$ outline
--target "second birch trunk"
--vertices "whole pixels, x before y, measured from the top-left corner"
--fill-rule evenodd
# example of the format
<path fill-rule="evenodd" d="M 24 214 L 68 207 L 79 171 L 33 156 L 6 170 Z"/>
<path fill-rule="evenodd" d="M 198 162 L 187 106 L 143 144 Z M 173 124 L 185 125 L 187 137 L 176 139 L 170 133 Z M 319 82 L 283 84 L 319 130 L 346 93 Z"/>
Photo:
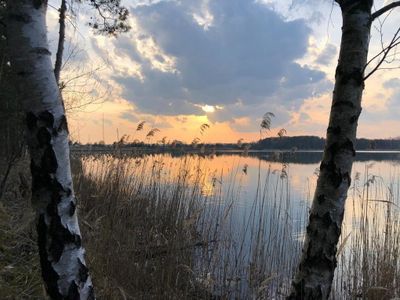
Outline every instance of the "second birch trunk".
<path fill-rule="evenodd" d="M 364 85 L 364 69 L 366 65 L 370 36 L 372 1 L 362 0 L 344 0 L 338 1 L 341 7 L 343 20 L 341 45 L 338 64 L 335 77 L 335 85 L 325 148 L 316 189 L 310 213 L 300 264 L 292 284 L 292 292 L 288 299 L 328 299 L 337 263 L 336 256 L 338 242 L 341 231 L 347 192 L 351 183 L 351 173 L 355 152 L 356 135 L 358 119 L 361 112 L 361 102 Z"/>

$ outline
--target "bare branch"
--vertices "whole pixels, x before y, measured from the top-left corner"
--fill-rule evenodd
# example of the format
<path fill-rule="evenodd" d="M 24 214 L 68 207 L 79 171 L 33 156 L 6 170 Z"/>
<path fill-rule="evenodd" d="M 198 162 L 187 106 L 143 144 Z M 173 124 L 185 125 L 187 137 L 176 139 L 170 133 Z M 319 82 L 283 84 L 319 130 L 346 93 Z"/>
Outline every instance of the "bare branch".
<path fill-rule="evenodd" d="M 364 78 L 364 80 L 368 79 L 371 75 L 377 71 L 383 63 L 384 62 L 385 62 L 388 55 L 391 50 L 399 45 L 400 43 L 399 39 L 400 39 L 399 35 L 400 33 L 400 26 L 397 30 L 388 46 L 384 48 L 380 52 L 367 62 L 367 63 L 364 69 L 374 60 L 383 54 L 382 58 L 379 61 L 376 65 Z"/>
<path fill-rule="evenodd" d="M 57 83 L 58 84 L 59 83 L 62 64 L 63 52 L 64 52 L 65 32 L 65 23 L 67 6 L 66 5 L 66 0 L 62 0 L 60 9 L 59 10 L 59 35 L 57 51 L 55 64 L 54 71 Z"/>
<path fill-rule="evenodd" d="M 396 7 L 400 6 L 400 1 L 396 1 L 387 5 L 373 13 L 371 16 L 372 21 L 379 17 L 380 16 L 388 11 L 389 11 Z"/>

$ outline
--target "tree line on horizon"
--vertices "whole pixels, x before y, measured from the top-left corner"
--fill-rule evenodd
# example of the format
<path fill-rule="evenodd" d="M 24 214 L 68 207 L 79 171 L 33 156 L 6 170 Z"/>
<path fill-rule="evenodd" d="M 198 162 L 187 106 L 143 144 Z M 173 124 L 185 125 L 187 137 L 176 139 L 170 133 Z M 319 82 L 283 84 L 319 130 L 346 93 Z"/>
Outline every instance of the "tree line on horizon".
<path fill-rule="evenodd" d="M 154 148 L 179 149 L 184 150 L 200 150 L 203 146 L 208 153 L 211 149 L 220 150 L 243 150 L 244 146 L 249 146 L 249 150 L 288 150 L 292 151 L 303 150 L 323 150 L 327 139 L 321 137 L 310 135 L 305 135 L 303 136 L 294 136 L 272 137 L 265 138 L 259 141 L 242 144 L 236 143 L 205 143 L 193 145 L 193 143 L 186 143 L 176 140 L 172 143 L 146 143 L 143 141 L 128 142 L 123 144 L 119 144 L 115 141 L 113 144 L 95 143 L 84 144 L 76 142 L 72 144 L 73 149 L 79 149 L 79 147 L 85 147 L 90 146 L 96 148 L 114 148 L 117 144 L 122 147 L 131 147 L 151 149 Z M 355 145 L 355 150 L 400 150 L 400 138 L 380 139 L 357 138 Z"/>

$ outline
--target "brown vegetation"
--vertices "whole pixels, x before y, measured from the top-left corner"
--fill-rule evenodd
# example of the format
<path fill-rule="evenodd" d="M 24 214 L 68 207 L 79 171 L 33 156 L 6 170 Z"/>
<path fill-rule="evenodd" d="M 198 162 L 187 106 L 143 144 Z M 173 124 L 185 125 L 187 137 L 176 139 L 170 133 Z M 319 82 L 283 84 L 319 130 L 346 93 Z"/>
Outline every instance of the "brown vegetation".
<path fill-rule="evenodd" d="M 299 216 L 294 216 L 288 191 L 287 165 L 279 171 L 267 170 L 265 183 L 260 181 L 257 194 L 240 232 L 233 231 L 238 222 L 235 207 L 239 195 L 241 177 L 247 176 L 239 165 L 233 171 L 231 181 L 222 183 L 218 175 L 214 174 L 212 192 L 204 190 L 207 171 L 201 168 L 200 158 L 183 157 L 178 166 L 167 165 L 156 157 L 98 156 L 74 157 L 73 169 L 75 186 L 80 207 L 79 213 L 84 243 L 87 250 L 88 262 L 99 299 L 213 299 L 245 298 L 252 294 L 256 299 L 284 298 L 289 291 L 291 276 L 298 259 L 300 243 L 292 238 L 292 218 L 299 220 Z M 398 192 L 367 172 L 365 180 L 355 179 L 349 201 L 363 203 L 361 211 L 355 209 L 351 215 L 360 217 L 356 227 L 344 233 L 339 251 L 339 266 L 331 298 L 344 299 L 382 299 L 397 297 L 399 293 L 399 258 L 400 223 L 398 219 Z M 30 207 L 29 182 L 26 159 L 13 167 L 0 206 L 0 299 L 44 299 L 37 253 L 33 211 Z"/>

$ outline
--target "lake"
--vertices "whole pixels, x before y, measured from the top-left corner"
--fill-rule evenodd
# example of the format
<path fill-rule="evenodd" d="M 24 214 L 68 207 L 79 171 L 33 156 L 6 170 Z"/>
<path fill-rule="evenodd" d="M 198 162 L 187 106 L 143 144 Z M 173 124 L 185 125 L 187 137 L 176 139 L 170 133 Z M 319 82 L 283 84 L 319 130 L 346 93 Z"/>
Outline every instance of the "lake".
<path fill-rule="evenodd" d="M 290 280 L 299 258 L 310 206 L 316 183 L 322 151 L 293 152 L 259 152 L 244 154 L 233 152 L 217 153 L 213 155 L 183 155 L 161 154 L 124 156 L 133 176 L 157 176 L 164 187 L 171 185 L 185 172 L 191 184 L 200 186 L 205 205 L 202 211 L 202 219 L 198 221 L 199 231 L 211 241 L 218 241 L 218 245 L 204 253 L 204 249 L 199 251 L 198 256 L 203 258 L 197 264 L 197 271 L 210 277 L 215 284 L 213 288 L 214 293 L 225 294 L 228 289 L 231 296 L 244 299 L 248 297 L 276 299 L 283 298 L 290 286 Z M 359 151 L 356 156 L 352 172 L 352 181 L 347 202 L 338 256 L 338 265 L 332 297 L 337 299 L 354 298 L 357 293 L 367 293 L 382 280 L 397 282 L 398 263 L 393 261 L 399 252 L 395 246 L 400 235 L 398 216 L 400 185 L 400 151 L 365 152 Z M 391 274 L 381 274 L 382 264 L 395 264 Z M 88 158 L 85 163 L 88 170 L 100 161 Z"/>

